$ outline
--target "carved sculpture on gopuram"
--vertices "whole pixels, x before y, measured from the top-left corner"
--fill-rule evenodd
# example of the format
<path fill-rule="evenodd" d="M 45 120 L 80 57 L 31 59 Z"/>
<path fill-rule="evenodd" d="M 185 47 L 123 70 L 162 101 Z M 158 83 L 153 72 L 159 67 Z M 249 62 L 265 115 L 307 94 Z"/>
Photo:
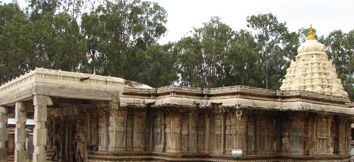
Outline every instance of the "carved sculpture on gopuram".
<path fill-rule="evenodd" d="M 299 46 L 297 56 L 292 60 L 279 90 L 273 90 L 239 85 L 224 87 L 206 88 L 175 86 L 174 85 L 155 88 L 121 78 L 38 68 L 5 83 L 0 86 L 0 162 L 5 161 L 13 156 L 17 161 L 24 161 L 25 141 L 24 134 L 26 117 L 34 117 L 33 145 L 34 151 L 32 156 L 33 162 L 63 162 L 111 162 L 184 161 L 227 162 L 231 161 L 268 162 L 278 161 L 297 162 L 313 162 L 317 161 L 334 162 L 346 162 L 350 161 L 351 128 L 354 118 L 354 110 L 350 101 L 327 55 L 325 46 L 316 39 L 312 28 L 310 28 L 307 40 Z M 15 133 L 7 130 L 6 124 L 8 117 L 14 117 L 16 122 Z M 8 137 L 11 132 L 14 137 L 12 141 Z M 14 150 L 8 150 L 10 145 L 15 146 Z M 11 151 L 16 153 L 8 156 Z"/>

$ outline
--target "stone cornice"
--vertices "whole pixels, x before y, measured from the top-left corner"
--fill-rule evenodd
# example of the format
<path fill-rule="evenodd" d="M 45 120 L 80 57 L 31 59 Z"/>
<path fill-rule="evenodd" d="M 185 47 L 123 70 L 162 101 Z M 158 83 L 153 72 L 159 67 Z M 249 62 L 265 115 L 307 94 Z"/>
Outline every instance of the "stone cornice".
<path fill-rule="evenodd" d="M 276 111 L 300 111 L 323 112 L 342 114 L 354 115 L 354 109 L 349 108 L 349 100 L 345 97 L 337 97 L 313 92 L 299 91 L 277 91 L 245 86 L 235 86 L 225 87 L 206 89 L 174 86 L 170 86 L 150 90 L 143 90 L 138 88 L 125 90 L 120 100 L 120 107 L 145 107 L 166 108 L 170 107 L 203 108 L 211 108 L 216 105 L 221 108 L 234 108 L 238 106 L 243 109 L 258 109 Z"/>
<path fill-rule="evenodd" d="M 124 91 L 124 79 L 120 78 L 103 76 L 91 74 L 80 73 L 76 72 L 70 72 L 58 70 L 52 70 L 40 68 L 36 68 L 36 69 L 18 77 L 0 86 L 0 105 L 10 104 L 17 101 L 25 99 L 37 94 L 52 96 L 65 97 L 72 98 L 95 99 L 111 100 L 111 98 L 117 98 L 120 92 Z"/>
<path fill-rule="evenodd" d="M 134 88 L 125 86 L 125 80 L 120 78 L 100 76 L 98 75 L 62 71 L 58 70 L 51 70 L 40 68 L 36 69 L 14 79 L 0 86 L 0 105 L 8 105 L 18 101 L 31 100 L 33 95 L 44 95 L 52 97 L 57 97 L 77 99 L 85 99 L 106 101 L 113 100 L 120 100 L 120 107 L 136 107 L 140 108 L 151 107 L 159 108 L 168 107 L 209 108 L 216 107 L 234 107 L 271 110 L 280 111 L 319 111 L 354 115 L 354 110 L 349 108 L 349 98 L 331 96 L 312 92 L 298 91 L 277 91 L 238 85 L 234 86 L 214 88 L 200 88 L 176 86 L 169 86 L 149 89 L 139 88 Z"/>

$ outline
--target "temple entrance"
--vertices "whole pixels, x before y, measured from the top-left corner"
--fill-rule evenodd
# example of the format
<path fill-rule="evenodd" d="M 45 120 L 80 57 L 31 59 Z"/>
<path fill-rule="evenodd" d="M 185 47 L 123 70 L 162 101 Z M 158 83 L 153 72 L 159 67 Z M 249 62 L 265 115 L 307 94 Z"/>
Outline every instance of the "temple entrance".
<path fill-rule="evenodd" d="M 52 108 L 48 110 L 48 131 L 47 154 L 47 158 L 54 162 L 86 162 L 88 158 L 88 151 L 98 151 L 98 114 L 96 104 L 92 101 L 88 100 L 70 99 L 57 98 L 53 98 L 53 102 L 54 104 Z"/>
<path fill-rule="evenodd" d="M 77 116 L 66 116 L 64 117 L 56 118 L 52 120 L 53 124 L 52 123 L 53 128 L 51 134 L 52 134 L 51 139 L 52 143 L 52 152 L 51 159 L 52 161 L 61 162 L 79 162 L 83 161 L 83 157 L 78 156 L 77 149 L 78 144 L 77 138 L 78 140 L 76 126 L 78 122 Z"/>

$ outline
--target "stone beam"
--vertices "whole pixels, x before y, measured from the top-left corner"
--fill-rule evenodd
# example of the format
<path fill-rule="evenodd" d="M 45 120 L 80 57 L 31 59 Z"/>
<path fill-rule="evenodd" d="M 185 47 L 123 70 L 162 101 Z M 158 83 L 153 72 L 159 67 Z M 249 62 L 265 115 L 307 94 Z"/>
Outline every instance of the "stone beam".
<path fill-rule="evenodd" d="M 7 151 L 6 144 L 8 140 L 7 120 L 7 109 L 4 107 L 0 106 L 0 162 L 6 162 L 7 160 Z"/>
<path fill-rule="evenodd" d="M 47 118 L 47 106 L 52 104 L 51 98 L 47 96 L 37 95 L 33 97 L 34 113 L 34 118 L 35 124 L 33 136 L 33 143 L 34 147 L 33 158 L 33 162 L 45 162 L 46 160 L 46 152 L 45 148 L 47 143 L 47 130 L 46 126 Z"/>
<path fill-rule="evenodd" d="M 26 161 L 25 143 L 26 141 L 26 111 L 25 104 L 22 102 L 16 102 L 15 107 L 15 118 L 16 122 L 15 135 L 15 162 L 22 162 Z"/>

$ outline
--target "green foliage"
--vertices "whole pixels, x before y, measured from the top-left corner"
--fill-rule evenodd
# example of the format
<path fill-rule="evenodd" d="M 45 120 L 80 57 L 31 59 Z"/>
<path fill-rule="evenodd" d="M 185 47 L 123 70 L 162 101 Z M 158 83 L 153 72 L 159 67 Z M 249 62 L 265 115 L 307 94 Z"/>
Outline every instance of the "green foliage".
<path fill-rule="evenodd" d="M 225 53 L 227 49 L 229 49 L 234 37 L 234 33 L 230 27 L 223 23 L 217 18 L 213 17 L 207 24 L 206 22 L 202 28 L 194 29 L 193 36 L 185 38 L 176 43 L 177 63 L 178 71 L 181 75 L 181 84 L 185 85 L 189 85 L 203 87 L 207 87 L 224 86 L 223 81 L 225 74 L 223 66 L 225 59 Z"/>
<path fill-rule="evenodd" d="M 28 61 L 29 55 L 26 54 L 32 53 L 32 48 L 33 46 L 30 38 L 31 34 L 31 25 L 26 16 L 26 15 L 19 10 L 18 6 L 11 4 L 6 4 L 4 5 L 0 5 L 0 59 L 0 82 L 6 81 L 22 73 L 28 69 Z"/>
<path fill-rule="evenodd" d="M 171 62 L 171 56 L 155 44 L 158 39 L 166 32 L 165 24 L 167 14 L 165 10 L 156 3 L 146 2 L 144 1 L 135 0 L 131 1 L 108 2 L 104 5 L 101 5 L 89 13 L 83 14 L 81 25 L 82 32 L 86 39 L 88 50 L 87 54 L 89 61 L 86 65 L 85 71 L 105 75 L 109 75 L 123 77 L 127 79 L 132 79 L 153 85 L 160 85 L 163 83 L 169 83 L 176 79 L 176 72 L 171 73 L 173 62 Z M 165 76 L 161 75 L 169 75 L 173 74 L 173 77 Z M 168 73 L 161 71 L 162 69 L 168 71 Z M 162 68 L 160 69 L 151 69 L 153 68 Z M 163 58 L 168 60 L 160 60 Z M 168 64 L 163 63 L 168 62 Z M 166 80 L 168 78 L 171 80 Z"/>
<path fill-rule="evenodd" d="M 181 85 L 203 87 L 214 87 L 236 85 L 244 85 L 274 89 L 278 89 L 289 65 L 295 54 L 299 44 L 305 40 L 307 35 L 307 29 L 301 29 L 296 32 L 289 32 L 285 23 L 279 22 L 273 14 L 264 14 L 254 15 L 247 18 L 249 30 L 234 30 L 215 16 L 210 21 L 203 24 L 201 28 L 193 29 L 191 35 L 183 38 L 177 42 L 164 45 L 158 45 L 157 41 L 167 30 L 165 26 L 167 15 L 166 11 L 156 3 L 138 0 L 121 0 L 115 1 L 105 0 L 99 5 L 93 0 L 30 0 L 26 12 L 20 10 L 18 6 L 13 4 L 0 4 L 0 84 L 36 67 L 41 67 L 71 71 L 79 71 L 104 75 L 116 76 L 131 80 L 138 81 L 156 87 L 177 83 Z M 354 40 L 354 29 L 348 33 L 337 30 L 326 36 L 318 36 L 318 39 L 326 44 L 328 53 L 336 68 L 337 72 L 352 100 L 354 96 L 353 80 L 354 74 L 354 62 L 353 58 Z M 84 13 L 89 5 L 95 6 Z"/>
<path fill-rule="evenodd" d="M 336 68 L 336 71 L 339 77 L 344 85 L 345 90 L 347 91 L 349 95 L 352 100 L 354 99 L 354 86 L 353 88 L 354 81 L 353 77 L 354 73 L 354 61 L 353 57 L 354 49 L 354 30 L 350 31 L 348 34 L 344 33 L 340 30 L 337 30 L 332 32 L 325 38 L 324 42 L 327 48 L 327 53 L 332 61 Z"/>
<path fill-rule="evenodd" d="M 260 64 L 260 59 L 261 55 L 259 53 L 257 49 L 257 44 L 254 38 L 250 32 L 244 30 L 240 30 L 242 31 L 236 32 L 233 44 L 231 44 L 231 48 L 226 51 L 226 58 L 224 64 L 225 71 L 226 73 L 225 78 L 222 82 L 226 85 L 235 85 L 235 84 L 251 86 L 260 87 L 262 86 L 262 82 L 260 82 L 262 79 L 262 70 Z"/>
<path fill-rule="evenodd" d="M 247 18 L 248 26 L 255 30 L 255 34 L 256 40 L 261 57 L 260 63 L 263 71 L 263 81 L 262 83 L 264 88 L 278 89 L 281 84 L 281 79 L 285 74 L 290 62 L 293 58 L 296 53 L 296 50 L 299 45 L 298 41 L 299 37 L 297 33 L 293 32 L 289 32 L 287 28 L 285 23 L 280 23 L 275 16 L 270 13 L 268 14 L 262 14 L 255 16 L 254 15 Z"/>
<path fill-rule="evenodd" d="M 130 58 L 129 56 L 125 65 L 125 75 L 128 76 L 124 79 L 137 80 L 143 83 L 147 84 L 151 86 L 156 87 L 164 86 L 172 84 L 173 81 L 177 80 L 176 72 L 174 66 L 174 60 L 175 60 L 174 56 L 169 53 L 165 48 L 156 44 L 150 46 L 145 50 L 137 48 L 131 49 L 129 52 Z"/>

